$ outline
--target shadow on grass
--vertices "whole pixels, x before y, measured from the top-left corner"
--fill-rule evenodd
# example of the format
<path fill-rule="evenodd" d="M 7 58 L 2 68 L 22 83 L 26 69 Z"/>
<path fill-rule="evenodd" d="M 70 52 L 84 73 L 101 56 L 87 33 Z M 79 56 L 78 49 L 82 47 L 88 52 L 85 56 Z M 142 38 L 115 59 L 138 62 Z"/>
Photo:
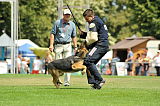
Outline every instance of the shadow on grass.
<path fill-rule="evenodd" d="M 67 88 L 39 88 L 42 89 L 58 89 L 56 90 L 63 89 L 92 89 L 90 88 L 73 88 L 67 87 L 69 88 L 65 87 Z"/>

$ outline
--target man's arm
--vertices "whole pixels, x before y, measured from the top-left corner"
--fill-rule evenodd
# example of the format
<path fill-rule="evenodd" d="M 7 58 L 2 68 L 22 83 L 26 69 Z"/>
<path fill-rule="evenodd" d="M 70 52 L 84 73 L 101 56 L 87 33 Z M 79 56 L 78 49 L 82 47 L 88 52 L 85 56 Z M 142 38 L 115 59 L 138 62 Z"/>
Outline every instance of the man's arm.
<path fill-rule="evenodd" d="M 126 59 L 125 61 L 128 62 L 129 60 L 133 60 L 133 56 L 131 56 L 131 57 Z"/>
<path fill-rule="evenodd" d="M 75 49 L 77 49 L 77 41 L 76 37 L 74 37 L 72 38 L 73 44 Z"/>
<path fill-rule="evenodd" d="M 130 57 L 131 58 L 127 58 L 125 61 L 133 60 L 134 55 L 132 54 L 134 53 L 129 53 Z"/>
<path fill-rule="evenodd" d="M 133 60 L 133 56 L 129 57 L 131 58 L 126 59 L 126 61 Z"/>
<path fill-rule="evenodd" d="M 53 52 L 54 46 L 53 47 L 54 41 L 54 35 L 52 34 L 50 34 L 50 45 L 49 49 L 52 53 Z"/>

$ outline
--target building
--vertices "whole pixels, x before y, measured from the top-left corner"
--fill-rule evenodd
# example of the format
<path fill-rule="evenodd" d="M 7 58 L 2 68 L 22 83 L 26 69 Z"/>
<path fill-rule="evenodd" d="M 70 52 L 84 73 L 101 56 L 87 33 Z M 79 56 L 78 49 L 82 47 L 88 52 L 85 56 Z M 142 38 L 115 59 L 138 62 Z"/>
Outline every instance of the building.
<path fill-rule="evenodd" d="M 141 53 L 145 51 L 142 51 L 146 48 L 148 48 L 148 50 L 153 52 L 154 54 L 156 50 L 160 49 L 160 40 L 155 40 L 155 38 L 151 37 L 129 37 L 131 38 L 127 38 L 119 42 L 112 46 L 110 46 L 110 50 L 111 49 L 113 50 L 113 54 L 117 54 L 117 55 L 120 59 L 121 62 L 124 62 L 127 57 L 127 49 L 130 48 L 134 54 L 135 57 L 137 53 Z"/>
<path fill-rule="evenodd" d="M 2 60 L 2 61 L 8 58 L 11 58 L 11 48 L 14 43 L 13 42 L 11 38 L 4 32 L 0 37 L 0 60 Z"/>

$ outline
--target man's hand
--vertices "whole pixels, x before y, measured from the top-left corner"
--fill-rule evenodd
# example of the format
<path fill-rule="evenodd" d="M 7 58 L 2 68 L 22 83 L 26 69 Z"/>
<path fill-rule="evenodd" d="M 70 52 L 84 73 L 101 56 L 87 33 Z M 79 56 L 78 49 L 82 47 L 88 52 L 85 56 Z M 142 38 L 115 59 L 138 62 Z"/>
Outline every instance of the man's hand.
<path fill-rule="evenodd" d="M 54 48 L 53 45 L 50 45 L 49 49 L 52 53 Z"/>
<path fill-rule="evenodd" d="M 74 47 L 74 53 L 75 55 L 78 49 L 77 47 Z"/>

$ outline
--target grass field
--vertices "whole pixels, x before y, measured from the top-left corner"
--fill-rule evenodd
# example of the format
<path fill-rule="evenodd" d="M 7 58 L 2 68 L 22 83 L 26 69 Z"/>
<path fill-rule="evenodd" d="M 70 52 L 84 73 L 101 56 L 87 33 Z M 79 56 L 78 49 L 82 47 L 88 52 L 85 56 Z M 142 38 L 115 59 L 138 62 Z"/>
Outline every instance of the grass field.
<path fill-rule="evenodd" d="M 127 77 L 107 76 L 103 76 L 107 81 L 107 82 L 103 87 L 101 90 L 95 90 L 91 89 L 87 82 L 86 76 L 71 76 L 71 80 L 72 84 L 71 86 L 67 87 L 62 86 L 60 89 L 56 89 L 53 85 L 51 81 L 52 79 L 50 75 L 23 75 L 25 74 L 17 75 L 8 74 L 6 75 L 0 75 L 0 106 L 160 106 L 160 78 L 158 77 L 133 77 L 125 76 Z"/>

